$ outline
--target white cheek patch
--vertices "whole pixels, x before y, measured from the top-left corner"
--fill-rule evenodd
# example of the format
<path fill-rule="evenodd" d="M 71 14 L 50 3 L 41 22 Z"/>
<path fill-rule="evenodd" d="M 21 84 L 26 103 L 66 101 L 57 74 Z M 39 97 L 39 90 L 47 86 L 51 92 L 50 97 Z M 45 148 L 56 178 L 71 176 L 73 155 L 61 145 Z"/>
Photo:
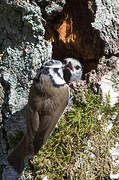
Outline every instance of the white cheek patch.
<path fill-rule="evenodd" d="M 55 73 L 53 69 L 49 69 L 49 73 L 51 76 L 53 80 L 56 85 L 63 85 L 67 83 L 63 80 L 65 79 L 63 79 L 56 73 Z M 61 74 L 61 76 L 62 76 L 62 75 Z"/>
<path fill-rule="evenodd" d="M 71 76 L 70 81 L 81 80 L 82 77 L 82 73 L 77 73 L 79 74 L 75 74 Z"/>
<path fill-rule="evenodd" d="M 70 79 L 71 81 L 76 80 L 81 80 L 82 76 L 82 68 L 80 64 L 79 63 L 78 61 L 76 64 L 76 61 L 73 65 L 73 71 L 71 71 L 72 76 L 71 77 Z M 80 66 L 80 69 L 78 70 L 75 68 L 77 65 Z"/>

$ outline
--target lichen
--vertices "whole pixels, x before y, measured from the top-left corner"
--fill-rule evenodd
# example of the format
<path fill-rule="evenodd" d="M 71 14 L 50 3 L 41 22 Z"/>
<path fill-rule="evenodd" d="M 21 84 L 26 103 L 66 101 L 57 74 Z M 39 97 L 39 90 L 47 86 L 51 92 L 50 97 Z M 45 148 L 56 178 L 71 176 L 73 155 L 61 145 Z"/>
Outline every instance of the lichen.
<path fill-rule="evenodd" d="M 1 105 L 2 113 L 2 121 L 4 121 L 5 130 L 9 136 L 15 134 L 16 134 L 17 130 L 21 129 L 25 129 L 25 119 L 22 115 L 22 108 L 27 104 L 28 98 L 28 94 L 32 81 L 41 65 L 43 61 L 51 58 L 52 52 L 52 45 L 47 41 L 44 38 L 45 31 L 43 23 L 44 23 L 41 12 L 40 7 L 26 2 L 21 0 L 19 1 L 5 1 L 3 0 L 0 5 L 0 9 L 2 13 L 0 15 L 0 22 L 1 20 L 0 29 L 0 53 L 4 53 L 0 61 L 0 73 L 1 71 L 0 81 L 4 90 L 4 97 Z M 21 111 L 21 116 L 20 114 Z"/>
<path fill-rule="evenodd" d="M 0 58 L 0 82 L 2 87 L 0 91 L 1 95 L 0 104 L 0 144 L 2 144 L 0 147 L 0 160 L 1 164 L 3 163 L 2 159 L 6 159 L 9 148 L 15 147 L 19 142 L 19 141 L 26 130 L 26 120 L 24 115 L 23 110 L 26 105 L 28 101 L 28 94 L 32 81 L 41 65 L 44 60 L 51 59 L 52 53 L 52 44 L 44 39 L 45 29 L 44 27 L 45 21 L 42 17 L 42 14 L 39 6 L 35 5 L 34 3 L 26 2 L 22 0 L 17 1 L 15 0 L 10 1 L 2 0 L 0 3 L 0 22 L 1 20 L 0 27 L 0 54 L 3 54 Z M 0 179 L 2 175 L 2 171 L 0 175 Z M 7 178 L 7 173 L 4 178 Z"/>

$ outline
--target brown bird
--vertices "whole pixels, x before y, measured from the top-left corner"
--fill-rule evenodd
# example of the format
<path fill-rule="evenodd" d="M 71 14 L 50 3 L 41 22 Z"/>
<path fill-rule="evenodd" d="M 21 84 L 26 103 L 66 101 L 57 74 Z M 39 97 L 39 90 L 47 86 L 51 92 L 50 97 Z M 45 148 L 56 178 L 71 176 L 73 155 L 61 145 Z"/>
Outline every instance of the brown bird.
<path fill-rule="evenodd" d="M 69 95 L 69 88 L 64 79 L 63 74 L 63 67 L 61 62 L 56 60 L 51 60 L 46 62 L 41 66 L 41 67 L 37 75 L 34 80 L 30 90 L 28 101 L 28 104 L 26 108 L 26 109 L 27 131 L 20 143 L 18 145 L 11 153 L 8 157 L 8 161 L 11 166 L 20 174 L 23 170 L 25 165 L 25 161 L 26 157 L 32 156 L 36 154 L 44 143 L 45 143 L 47 139 L 50 135 L 52 131 L 55 127 L 57 123 L 64 111 L 68 103 Z"/>

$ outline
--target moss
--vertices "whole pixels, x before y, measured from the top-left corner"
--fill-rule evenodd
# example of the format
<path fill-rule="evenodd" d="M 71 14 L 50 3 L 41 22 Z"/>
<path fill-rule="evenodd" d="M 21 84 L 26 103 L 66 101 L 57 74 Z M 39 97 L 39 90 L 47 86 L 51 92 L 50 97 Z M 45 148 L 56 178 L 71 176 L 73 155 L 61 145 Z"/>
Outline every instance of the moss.
<path fill-rule="evenodd" d="M 109 149 L 115 144 L 115 139 L 119 132 L 119 122 L 117 117 L 111 130 L 105 130 L 105 128 L 108 124 L 110 122 L 111 118 L 115 113 L 119 111 L 118 103 L 114 108 L 110 107 L 109 102 L 109 95 L 107 98 L 107 102 L 102 104 L 101 96 L 96 96 L 88 89 L 85 93 L 85 99 L 78 94 L 74 93 L 74 104 L 69 113 L 63 116 L 61 120 L 59 121 L 58 126 L 54 131 L 52 135 L 33 160 L 34 166 L 32 172 L 34 180 L 40 179 L 44 176 L 48 176 L 49 180 L 54 180 L 52 179 L 61 180 L 65 179 L 70 180 L 90 180 L 109 179 L 110 172 L 113 166 L 112 164 L 112 160 Z"/>

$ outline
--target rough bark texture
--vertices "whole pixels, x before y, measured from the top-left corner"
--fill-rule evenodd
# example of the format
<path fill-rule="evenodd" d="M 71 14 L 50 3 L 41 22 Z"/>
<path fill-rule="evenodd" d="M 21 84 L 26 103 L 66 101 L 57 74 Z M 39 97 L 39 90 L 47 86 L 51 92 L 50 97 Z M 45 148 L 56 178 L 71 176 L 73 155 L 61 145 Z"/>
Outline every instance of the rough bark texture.
<path fill-rule="evenodd" d="M 104 53 L 108 56 L 113 55 L 119 55 L 119 5 L 118 0 L 96 0 L 95 2 L 97 7 L 96 16 L 95 15 L 95 20 L 92 24 L 92 26 L 100 32 L 100 36 L 103 40 L 105 43 Z"/>
<path fill-rule="evenodd" d="M 0 29 L 0 51 L 4 54 L 0 61 L 0 72 L 1 72 L 0 76 L 1 90 L 0 88 L 1 98 L 0 103 L 1 109 L 1 113 L 0 117 L 2 117 L 1 122 L 2 120 L 1 128 L 0 155 L 1 153 L 0 160 L 0 164 L 2 161 L 3 155 L 7 155 L 9 147 L 12 147 L 15 141 L 18 142 L 22 136 L 25 130 L 25 119 L 21 110 L 26 104 L 28 95 L 29 88 L 36 73 L 36 72 L 40 66 L 41 62 L 47 59 L 50 59 L 52 54 L 52 48 L 51 43 L 47 42 L 44 38 L 45 30 L 42 24 L 46 22 L 42 17 L 41 12 L 39 7 L 31 4 L 24 1 L 7 1 L 9 2 L 3 0 L 0 5 L 0 22 L 1 20 Z"/>
<path fill-rule="evenodd" d="M 52 58 L 59 59 L 61 60 L 66 57 L 73 57 L 80 60 L 84 65 L 84 74 L 97 67 L 98 61 L 102 56 L 105 56 L 102 61 L 102 68 L 104 67 L 105 57 L 111 57 L 112 55 L 119 56 L 119 5 L 118 0 L 84 0 L 86 1 L 78 0 L 40 0 L 36 1 L 10 0 L 1 0 L 0 5 L 0 53 L 4 53 L 0 60 L 0 106 L 1 110 L 0 115 L 0 157 L 1 173 L 3 164 L 2 159 L 4 159 L 7 155 L 9 147 L 13 148 L 13 145 L 19 141 L 25 130 L 25 119 L 21 110 L 27 103 L 29 88 L 36 73 L 42 62 L 43 61 Z M 97 93 L 98 91 L 96 88 L 100 86 L 97 71 L 101 72 L 98 65 L 98 69 L 93 72 L 93 78 L 95 73 L 97 77 L 93 82 L 93 87 Z M 88 74 L 86 81 L 91 82 L 92 72 Z M 111 65 L 112 68 L 113 63 Z"/>

